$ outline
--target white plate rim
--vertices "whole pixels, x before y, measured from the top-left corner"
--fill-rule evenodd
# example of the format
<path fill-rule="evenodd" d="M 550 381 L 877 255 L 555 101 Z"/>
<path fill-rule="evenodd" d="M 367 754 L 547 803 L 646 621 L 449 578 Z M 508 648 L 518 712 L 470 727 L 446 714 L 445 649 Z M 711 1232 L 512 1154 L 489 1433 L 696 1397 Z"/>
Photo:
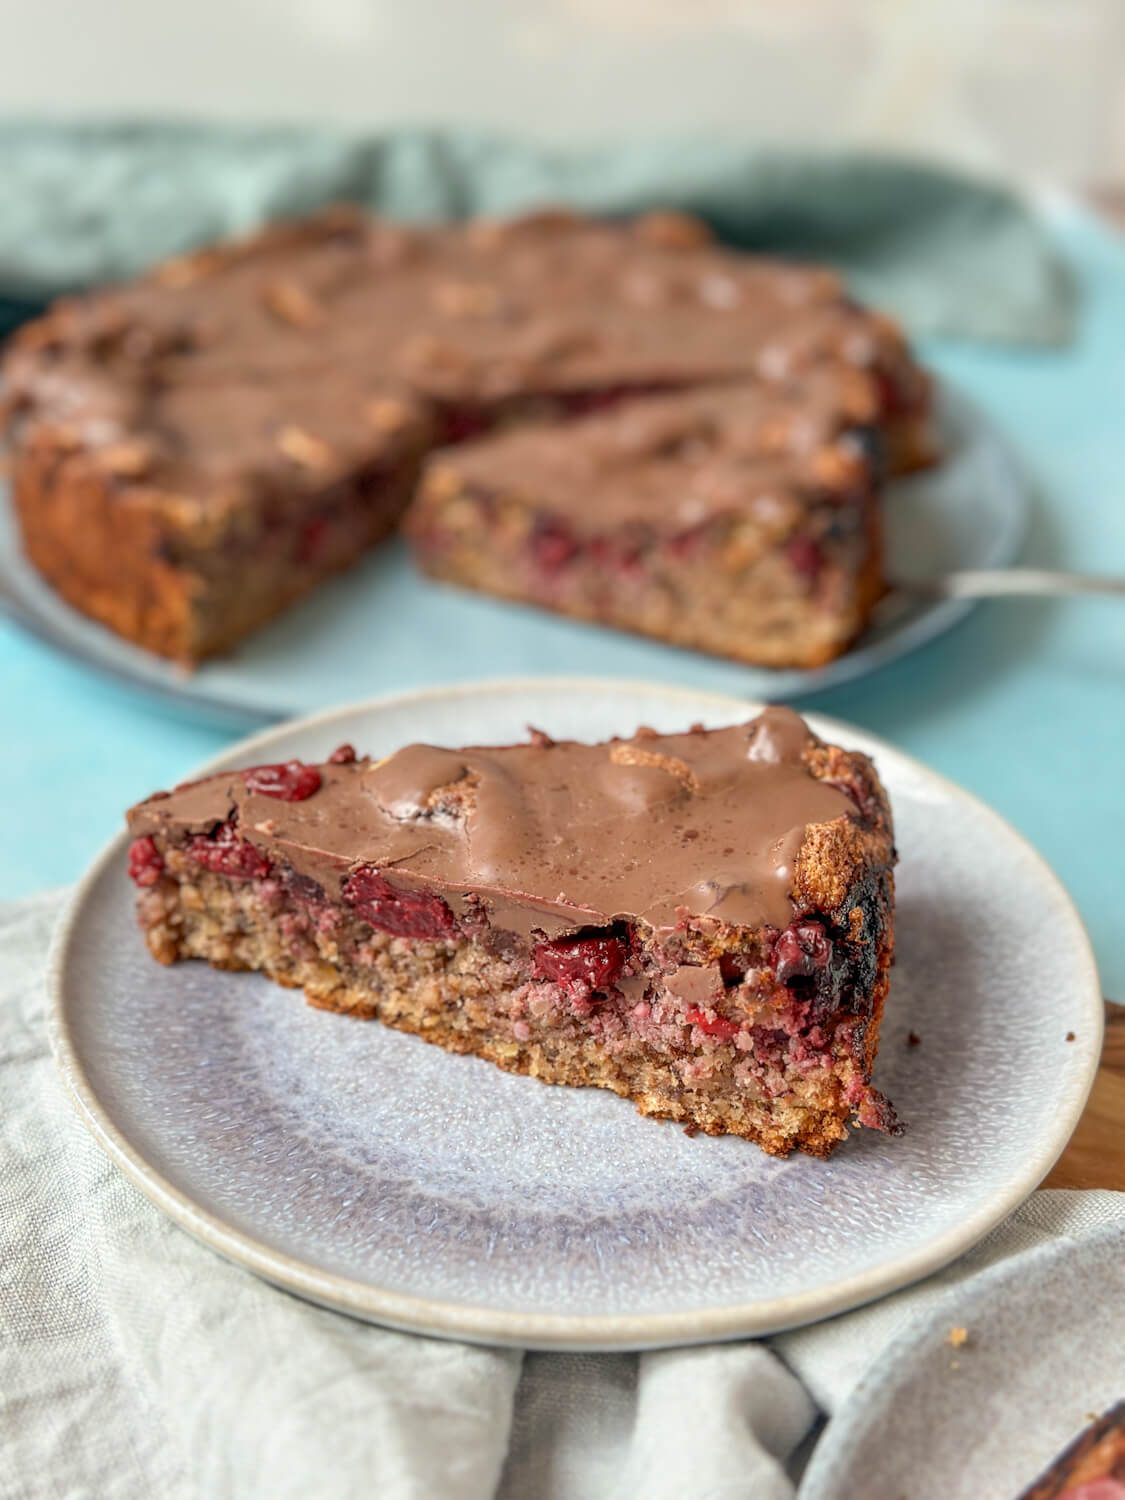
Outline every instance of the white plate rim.
<path fill-rule="evenodd" d="M 128 834 L 123 830 L 104 847 L 76 886 L 52 941 L 47 962 L 48 1031 L 55 1062 L 69 1098 L 94 1139 L 151 1202 L 196 1239 L 269 1282 L 313 1302 L 380 1325 L 471 1342 L 555 1350 L 631 1350 L 727 1340 L 776 1333 L 849 1310 L 919 1280 L 946 1265 L 977 1242 L 1030 1195 L 1061 1156 L 1084 1109 L 1100 1061 L 1105 1010 L 1094 955 L 1076 906 L 1056 875 L 1034 846 L 984 802 L 869 731 L 819 713 L 805 715 L 818 732 L 844 741 L 855 732 L 909 764 L 916 773 L 971 806 L 975 813 L 1021 845 L 1052 890 L 1073 931 L 1084 962 L 1074 987 L 1088 1002 L 1089 1015 L 1068 1055 L 1074 1071 L 1065 1107 L 1051 1117 L 1042 1140 L 1007 1189 L 952 1229 L 913 1252 L 820 1289 L 753 1303 L 659 1314 L 565 1315 L 492 1309 L 401 1294 L 312 1267 L 224 1223 L 164 1177 L 116 1125 L 89 1080 L 67 1017 L 66 971 L 72 937 L 86 899 L 108 866 L 124 857 Z M 490 679 L 388 694 L 286 721 L 245 738 L 188 774 L 192 780 L 244 762 L 293 729 L 317 729 L 360 713 L 374 713 L 439 699 L 527 693 L 547 688 L 586 694 L 657 693 L 699 710 L 741 714 L 759 712 L 765 705 L 730 695 L 636 680 L 584 677 Z"/>
<path fill-rule="evenodd" d="M 993 1313 L 1008 1289 L 1023 1290 L 1030 1270 L 1034 1281 L 1046 1274 L 1062 1254 L 1069 1258 L 1096 1253 L 1106 1243 L 1125 1244 L 1125 1218 L 1118 1217 L 1092 1227 L 1075 1240 L 1063 1238 L 1043 1241 L 985 1268 L 967 1282 L 950 1287 L 931 1308 L 916 1313 L 879 1353 L 876 1365 L 870 1366 L 821 1435 L 800 1481 L 799 1500 L 833 1500 L 849 1492 L 842 1487 L 856 1476 L 840 1469 L 854 1463 L 854 1452 L 883 1413 L 873 1405 L 878 1397 L 894 1390 L 909 1375 L 930 1341 L 954 1325 L 973 1325 Z M 1007 1406 L 1000 1406 L 1001 1415 L 1012 1416 Z M 1024 1485 L 1032 1484 L 1034 1476 L 1025 1476 Z"/>

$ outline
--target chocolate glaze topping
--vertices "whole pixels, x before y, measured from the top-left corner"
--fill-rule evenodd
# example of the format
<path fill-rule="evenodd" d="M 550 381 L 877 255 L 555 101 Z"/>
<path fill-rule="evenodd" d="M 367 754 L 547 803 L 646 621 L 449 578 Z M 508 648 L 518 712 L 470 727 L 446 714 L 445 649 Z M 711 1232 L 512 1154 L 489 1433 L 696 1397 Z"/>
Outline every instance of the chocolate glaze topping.
<path fill-rule="evenodd" d="M 128 815 L 134 835 L 164 830 L 174 837 L 209 831 L 236 813 L 240 835 L 317 882 L 333 897 L 356 865 L 374 865 L 395 885 L 436 889 L 457 913 L 473 899 L 488 905 L 494 926 L 526 935 L 538 928 L 551 935 L 636 917 L 659 929 L 673 929 L 686 914 L 753 928 L 788 925 L 796 863 L 808 826 L 856 816 L 848 796 L 812 776 L 803 758 L 815 741 L 798 714 L 772 707 L 754 721 L 725 729 L 663 736 L 642 729 L 633 738 L 596 745 L 562 742 L 454 750 L 412 744 L 383 761 L 322 765 L 322 787 L 305 800 L 291 803 L 248 792 L 240 773 L 227 773 L 139 804 Z"/>
<path fill-rule="evenodd" d="M 765 527 L 785 527 L 805 512 L 809 499 L 843 501 L 869 489 L 875 472 L 860 429 L 873 427 L 879 410 L 870 382 L 858 371 L 831 365 L 807 375 L 798 391 L 739 382 L 623 403 L 573 426 L 534 424 L 515 427 L 461 449 L 443 451 L 432 460 L 433 487 L 443 496 L 465 489 L 524 500 L 545 512 L 565 516 L 568 527 L 578 535 L 599 535 L 624 526 L 683 532 L 725 513 L 747 514 Z"/>
<path fill-rule="evenodd" d="M 511 221 L 409 229 L 340 209 L 167 263 L 142 281 L 62 303 L 17 334 L 5 361 L 3 396 L 18 421 L 64 428 L 73 446 L 101 451 L 121 479 L 218 501 L 242 484 L 284 479 L 322 483 L 341 469 L 425 440 L 425 424 L 435 404 L 472 407 L 543 395 L 657 388 L 740 378 L 785 385 L 821 366 L 879 373 L 899 409 L 923 398 L 925 383 L 896 327 L 850 301 L 834 274 L 723 250 L 700 222 L 669 213 L 613 224 L 555 212 Z"/>

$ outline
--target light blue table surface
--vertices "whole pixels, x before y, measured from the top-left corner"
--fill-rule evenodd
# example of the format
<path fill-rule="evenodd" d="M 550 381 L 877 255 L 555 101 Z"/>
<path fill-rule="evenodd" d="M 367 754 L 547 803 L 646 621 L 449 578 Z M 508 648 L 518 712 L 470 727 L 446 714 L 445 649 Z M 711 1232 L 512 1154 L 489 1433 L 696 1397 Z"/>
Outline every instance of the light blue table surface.
<path fill-rule="evenodd" d="M 1068 886 L 1091 932 L 1107 996 L 1125 1000 L 1122 906 L 1125 890 L 1125 608 L 1119 600 L 989 603 L 940 640 L 859 682 L 805 698 L 797 705 L 853 721 L 894 743 L 990 802 L 1037 846 Z M 0 625 L 0 898 L 71 882 L 120 823 L 122 808 L 151 790 L 174 783 L 236 736 L 171 716 L 154 704 L 69 663 L 6 621 Z M 958 381 L 1004 430 L 1035 478 L 1037 495 L 1026 557 L 1035 563 L 1125 573 L 1125 241 L 1069 210 L 1058 219 L 1058 234 L 1083 291 L 1084 310 L 1079 340 L 1064 352 L 1015 351 L 930 342 L 922 351 L 939 371 Z M 442 679 L 411 663 L 409 642 L 396 642 L 385 685 L 388 690 Z M 668 680 L 692 681 L 691 658 L 668 652 Z M 502 639 L 483 676 L 500 677 L 509 670 Z M 611 649 L 602 663 L 603 676 L 624 672 Z"/>

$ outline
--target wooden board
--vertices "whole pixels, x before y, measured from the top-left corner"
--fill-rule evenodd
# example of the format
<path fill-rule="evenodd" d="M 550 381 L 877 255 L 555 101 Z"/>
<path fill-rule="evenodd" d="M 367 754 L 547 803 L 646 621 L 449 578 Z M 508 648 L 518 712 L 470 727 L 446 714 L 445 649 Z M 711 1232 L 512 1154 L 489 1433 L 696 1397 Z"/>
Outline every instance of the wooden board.
<path fill-rule="evenodd" d="M 1125 1191 L 1125 1005 L 1106 1004 L 1106 1035 L 1101 1064 L 1088 1105 L 1067 1149 L 1044 1183 L 1043 1187 L 1080 1189 L 1101 1188 Z"/>

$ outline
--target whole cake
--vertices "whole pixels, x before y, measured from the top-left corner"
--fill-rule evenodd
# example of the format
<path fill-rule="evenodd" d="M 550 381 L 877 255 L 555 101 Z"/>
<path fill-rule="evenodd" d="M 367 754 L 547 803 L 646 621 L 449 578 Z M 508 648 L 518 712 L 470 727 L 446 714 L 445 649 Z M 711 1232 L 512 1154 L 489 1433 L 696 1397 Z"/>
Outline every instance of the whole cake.
<path fill-rule="evenodd" d="M 1020 1496 L 1020 1500 L 1125 1500 L 1125 1401 L 1122 1401 L 1095 1421 L 1071 1443 L 1045 1474 Z"/>
<path fill-rule="evenodd" d="M 877 400 L 874 382 L 861 372 L 831 365 L 809 374 L 798 391 L 735 383 L 629 402 L 561 426 L 525 426 L 433 456 L 406 521 L 421 567 L 440 578 L 758 665 L 812 667 L 834 658 L 859 634 L 882 590 Z"/>
<path fill-rule="evenodd" d="M 823 1157 L 846 1135 L 849 1123 L 894 1131 L 894 1111 L 870 1084 L 893 949 L 893 836 L 888 801 L 868 758 L 820 742 L 794 712 L 774 707 L 745 725 L 664 736 L 649 730 L 598 745 L 554 741 L 535 731 L 526 745 L 452 750 L 414 744 L 379 762 L 361 758 L 344 745 L 323 764 L 286 763 L 228 772 L 152 797 L 130 810 L 130 872 L 139 887 L 138 914 L 150 951 L 163 963 L 199 956 L 220 968 L 260 970 L 281 984 L 302 987 L 312 1004 L 392 1026 L 548 1082 L 605 1087 L 691 1129 L 744 1136 L 780 1156 L 795 1148 Z"/>
<path fill-rule="evenodd" d="M 869 443 L 897 470 L 929 458 L 929 384 L 892 322 L 851 302 L 834 274 L 721 249 L 698 220 L 670 212 L 610 223 L 559 212 L 433 228 L 406 228 L 343 208 L 164 264 L 142 281 L 59 303 L 16 333 L 2 366 L 16 511 L 28 558 L 73 606 L 155 652 L 190 663 L 224 650 L 390 531 L 407 505 L 425 452 L 515 423 L 543 426 L 610 404 L 641 403 L 659 393 L 732 382 L 786 390 L 800 407 L 809 381 L 857 379 Z"/>

